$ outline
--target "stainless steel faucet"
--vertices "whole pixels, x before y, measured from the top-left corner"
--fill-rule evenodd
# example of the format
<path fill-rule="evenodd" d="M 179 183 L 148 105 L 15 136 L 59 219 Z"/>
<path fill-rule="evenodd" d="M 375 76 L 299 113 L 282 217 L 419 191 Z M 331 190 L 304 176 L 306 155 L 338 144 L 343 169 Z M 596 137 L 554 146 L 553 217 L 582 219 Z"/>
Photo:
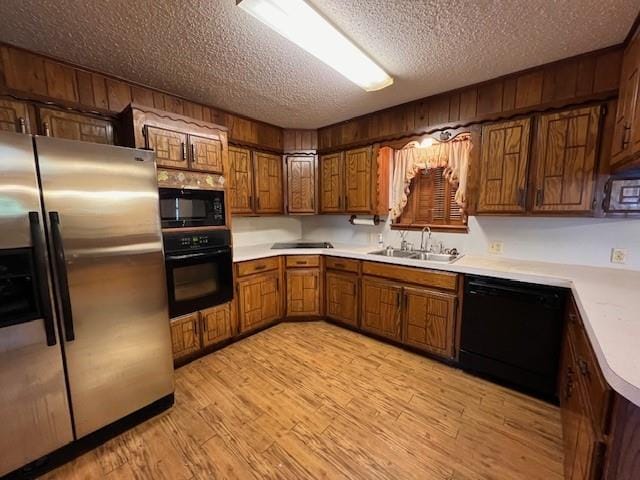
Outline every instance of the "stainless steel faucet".
<path fill-rule="evenodd" d="M 428 251 L 430 248 L 430 242 L 432 233 L 430 228 L 429 226 L 426 226 L 422 229 L 421 236 L 420 251 Z M 424 239 L 424 235 L 425 231 L 428 231 L 428 238 L 426 247 L 425 249 Z"/>

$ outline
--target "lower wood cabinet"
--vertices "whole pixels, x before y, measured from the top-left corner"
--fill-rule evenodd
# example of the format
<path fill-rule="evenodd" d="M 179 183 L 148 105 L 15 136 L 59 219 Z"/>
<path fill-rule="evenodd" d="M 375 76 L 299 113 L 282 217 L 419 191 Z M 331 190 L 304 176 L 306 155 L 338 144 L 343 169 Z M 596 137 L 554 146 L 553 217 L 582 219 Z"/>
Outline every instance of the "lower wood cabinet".
<path fill-rule="evenodd" d="M 444 357 L 453 357 L 454 350 L 455 314 L 457 296 L 419 288 L 404 287 L 404 302 L 402 322 L 403 341 L 408 344 Z"/>
<path fill-rule="evenodd" d="M 359 279 L 357 274 L 327 271 L 325 288 L 326 292 L 326 316 L 335 320 L 357 327 L 359 323 L 358 313 L 359 303 L 358 287 Z"/>
<path fill-rule="evenodd" d="M 287 316 L 318 316 L 321 314 L 320 301 L 321 285 L 320 272 L 320 268 L 291 268 L 286 270 L 286 312 Z"/>
<path fill-rule="evenodd" d="M 270 272 L 246 276 L 237 280 L 237 304 L 239 319 L 240 332 L 246 332 L 260 327 L 281 318 L 280 270 Z"/>
<path fill-rule="evenodd" d="M 221 305 L 200 311 L 201 322 L 202 340 L 203 347 L 214 345 L 230 338 L 235 334 L 237 329 L 234 320 L 233 304 L 231 302 L 226 304 Z"/>
<path fill-rule="evenodd" d="M 394 283 L 369 277 L 363 277 L 362 282 L 362 308 L 361 329 L 396 340 L 401 340 L 401 311 L 402 287 Z"/>
<path fill-rule="evenodd" d="M 201 348 L 201 344 L 199 332 L 199 312 L 194 313 L 175 318 L 170 320 L 170 326 L 172 346 L 173 356 L 174 360 L 178 360 L 196 353 Z"/>

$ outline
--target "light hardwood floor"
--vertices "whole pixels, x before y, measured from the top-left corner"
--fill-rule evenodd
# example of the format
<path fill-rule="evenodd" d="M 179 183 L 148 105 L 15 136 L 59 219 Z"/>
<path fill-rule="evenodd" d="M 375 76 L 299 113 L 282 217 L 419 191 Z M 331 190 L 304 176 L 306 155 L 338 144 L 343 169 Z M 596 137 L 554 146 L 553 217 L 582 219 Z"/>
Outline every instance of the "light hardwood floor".
<path fill-rule="evenodd" d="M 557 408 L 473 377 L 442 364 L 323 322 L 282 324 L 191 363 L 176 372 L 176 405 L 169 411 L 141 425 L 45 476 L 49 479 L 114 478 L 156 479 L 271 478 L 294 479 L 316 478 L 339 479 L 506 479 L 547 480 L 562 479 L 561 425 Z"/>

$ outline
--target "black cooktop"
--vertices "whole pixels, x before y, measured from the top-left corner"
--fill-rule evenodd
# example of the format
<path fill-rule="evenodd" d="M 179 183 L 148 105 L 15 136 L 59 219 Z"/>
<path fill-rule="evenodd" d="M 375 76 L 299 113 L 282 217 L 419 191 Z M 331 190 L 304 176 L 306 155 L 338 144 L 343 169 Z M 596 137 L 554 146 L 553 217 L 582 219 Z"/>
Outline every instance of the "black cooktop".
<path fill-rule="evenodd" d="M 274 243 L 271 249 L 292 249 L 299 248 L 303 249 L 316 248 L 333 248 L 332 244 L 328 242 L 277 242 L 279 243 Z"/>

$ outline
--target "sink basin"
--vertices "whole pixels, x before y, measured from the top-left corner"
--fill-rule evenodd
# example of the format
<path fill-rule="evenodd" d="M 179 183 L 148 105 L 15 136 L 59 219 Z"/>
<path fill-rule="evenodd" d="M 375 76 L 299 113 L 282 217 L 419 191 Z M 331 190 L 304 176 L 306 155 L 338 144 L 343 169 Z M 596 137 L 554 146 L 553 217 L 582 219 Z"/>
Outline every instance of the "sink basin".
<path fill-rule="evenodd" d="M 416 258 L 417 252 L 411 251 L 406 251 L 395 249 L 389 251 L 385 250 L 381 250 L 372 252 L 370 254 L 382 256 L 392 257 L 399 258 Z"/>
<path fill-rule="evenodd" d="M 442 254 L 438 254 L 429 252 L 413 251 L 405 251 L 397 249 L 389 250 L 384 249 L 372 252 L 369 254 L 397 258 L 406 258 L 427 261 L 446 263 L 452 263 L 458 259 L 460 255 Z"/>

